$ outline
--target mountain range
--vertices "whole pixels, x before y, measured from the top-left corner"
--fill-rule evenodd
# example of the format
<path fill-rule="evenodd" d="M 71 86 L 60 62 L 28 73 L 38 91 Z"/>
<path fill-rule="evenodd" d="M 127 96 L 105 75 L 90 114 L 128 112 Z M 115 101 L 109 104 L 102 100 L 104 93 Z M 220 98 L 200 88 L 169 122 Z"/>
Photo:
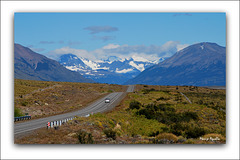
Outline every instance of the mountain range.
<path fill-rule="evenodd" d="M 47 81 L 54 81 L 75 82 L 80 82 L 93 83 L 94 81 L 90 79 L 85 78 L 77 72 L 71 71 L 67 69 L 60 64 L 56 61 L 48 58 L 40 54 L 34 52 L 30 49 L 19 44 L 14 44 L 14 77 L 18 79 L 36 80 Z"/>
<path fill-rule="evenodd" d="M 78 57 L 75 55 L 68 53 L 70 54 L 65 54 L 60 57 L 59 63 L 66 67 L 66 68 L 70 70 L 79 72 L 82 75 L 87 78 L 93 79 L 95 81 L 100 83 L 121 84 L 125 83 L 129 79 L 133 78 L 139 74 L 144 70 L 149 67 L 154 65 L 164 60 L 163 58 L 158 59 L 154 61 L 150 61 L 141 57 L 138 57 L 134 56 L 130 58 L 126 59 L 121 59 L 115 56 L 109 56 L 107 60 L 103 60 L 93 61 L 82 57 Z"/>
<path fill-rule="evenodd" d="M 189 46 L 177 52 L 171 57 L 162 62 L 147 69 L 134 78 L 127 81 L 125 84 L 137 84 L 160 85 L 182 85 L 205 86 L 226 86 L 226 48 L 218 45 L 214 43 L 203 42 Z"/>
<path fill-rule="evenodd" d="M 42 55 L 34 52 L 30 49 L 19 44 L 14 44 L 14 74 L 15 78 L 24 79 L 50 81 L 83 82 L 90 82 L 122 84 L 136 84 L 159 85 L 181 85 L 204 86 L 226 86 L 226 48 L 215 43 L 203 42 L 201 43 L 193 44 L 177 52 L 171 57 L 165 59 L 161 58 L 154 61 L 147 60 L 142 57 L 131 57 L 127 59 L 122 59 L 115 56 L 110 56 L 105 60 L 99 60 L 95 61 L 80 57 L 70 53 L 61 56 L 58 62 Z"/>

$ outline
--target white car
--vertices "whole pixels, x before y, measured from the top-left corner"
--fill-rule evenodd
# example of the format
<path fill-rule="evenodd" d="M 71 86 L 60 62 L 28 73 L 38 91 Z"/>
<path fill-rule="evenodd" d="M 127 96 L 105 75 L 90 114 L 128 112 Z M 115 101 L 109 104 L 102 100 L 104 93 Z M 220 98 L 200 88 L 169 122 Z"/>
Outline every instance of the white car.
<path fill-rule="evenodd" d="M 105 101 L 105 103 L 110 103 L 110 99 L 108 98 L 106 98 Z"/>

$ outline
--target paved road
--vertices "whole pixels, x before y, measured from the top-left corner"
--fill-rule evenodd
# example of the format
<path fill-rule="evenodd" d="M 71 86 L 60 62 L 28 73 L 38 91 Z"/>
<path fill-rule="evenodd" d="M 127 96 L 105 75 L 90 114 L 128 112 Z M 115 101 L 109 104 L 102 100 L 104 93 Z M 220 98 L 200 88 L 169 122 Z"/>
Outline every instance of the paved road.
<path fill-rule="evenodd" d="M 133 92 L 134 91 L 134 87 L 136 86 L 132 85 L 129 85 L 129 86 L 126 92 Z"/>
<path fill-rule="evenodd" d="M 91 104 L 85 108 L 77 111 L 67 113 L 59 115 L 48 117 L 34 120 L 30 120 L 25 122 L 19 123 L 14 124 L 14 135 L 20 135 L 33 130 L 40 128 L 46 127 L 47 122 L 62 120 L 67 118 L 71 118 L 75 116 L 85 116 L 92 113 L 103 112 L 110 110 L 120 103 L 120 102 L 125 96 L 127 91 L 128 92 L 133 92 L 134 88 L 134 86 L 132 85 L 130 85 L 127 90 L 126 92 L 115 92 L 108 95 L 102 98 Z M 105 103 L 105 99 L 108 98 L 110 99 L 110 103 Z"/>
<path fill-rule="evenodd" d="M 182 94 L 191 105 L 192 103 L 186 95 L 181 92 L 179 93 Z"/>

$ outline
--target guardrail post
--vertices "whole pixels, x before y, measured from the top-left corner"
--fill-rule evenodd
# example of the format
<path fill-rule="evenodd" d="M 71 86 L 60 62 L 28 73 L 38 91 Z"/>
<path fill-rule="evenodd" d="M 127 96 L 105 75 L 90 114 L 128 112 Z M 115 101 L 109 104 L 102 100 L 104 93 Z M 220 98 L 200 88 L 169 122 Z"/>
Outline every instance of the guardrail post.
<path fill-rule="evenodd" d="M 47 129 L 51 128 L 50 127 L 50 122 L 48 122 L 47 125 Z"/>

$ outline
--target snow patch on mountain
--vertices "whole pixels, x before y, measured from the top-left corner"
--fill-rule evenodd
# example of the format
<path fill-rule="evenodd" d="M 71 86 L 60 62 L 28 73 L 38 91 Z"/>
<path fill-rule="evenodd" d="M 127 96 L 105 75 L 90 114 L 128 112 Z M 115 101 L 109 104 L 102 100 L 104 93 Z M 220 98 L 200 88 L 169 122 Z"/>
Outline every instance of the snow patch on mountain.
<path fill-rule="evenodd" d="M 133 54 L 132 58 L 134 61 L 143 62 L 150 62 L 150 61 L 142 57 L 141 57 L 134 55 Z"/>
<path fill-rule="evenodd" d="M 83 67 L 81 67 L 74 65 L 76 66 L 64 66 L 68 69 L 74 71 L 81 71 L 86 72 L 85 68 L 84 70 Z"/>
<path fill-rule="evenodd" d="M 115 72 L 118 73 L 125 73 L 133 71 L 133 69 L 132 68 L 128 69 L 119 70 L 117 67 Z"/>
<path fill-rule="evenodd" d="M 130 65 L 134 67 L 140 71 L 141 71 L 141 72 L 145 70 L 144 65 L 145 64 L 137 64 L 132 61 L 130 61 L 129 64 Z"/>
<path fill-rule="evenodd" d="M 84 64 L 88 66 L 93 70 L 103 69 L 104 70 L 109 70 L 109 67 L 102 67 L 97 63 L 93 61 L 84 59 L 82 57 L 81 61 L 82 60 Z"/>
<path fill-rule="evenodd" d="M 70 70 L 79 72 L 82 75 L 87 78 L 93 79 L 95 81 L 101 83 L 107 83 L 122 84 L 128 80 L 136 76 L 147 68 L 164 60 L 163 58 L 157 59 L 154 61 L 149 60 L 144 57 L 143 57 L 136 55 L 127 58 L 125 57 L 110 56 L 104 59 L 95 60 L 91 60 L 86 58 L 81 57 L 77 57 L 77 56 L 69 53 L 61 56 L 59 62 L 68 69 Z"/>

